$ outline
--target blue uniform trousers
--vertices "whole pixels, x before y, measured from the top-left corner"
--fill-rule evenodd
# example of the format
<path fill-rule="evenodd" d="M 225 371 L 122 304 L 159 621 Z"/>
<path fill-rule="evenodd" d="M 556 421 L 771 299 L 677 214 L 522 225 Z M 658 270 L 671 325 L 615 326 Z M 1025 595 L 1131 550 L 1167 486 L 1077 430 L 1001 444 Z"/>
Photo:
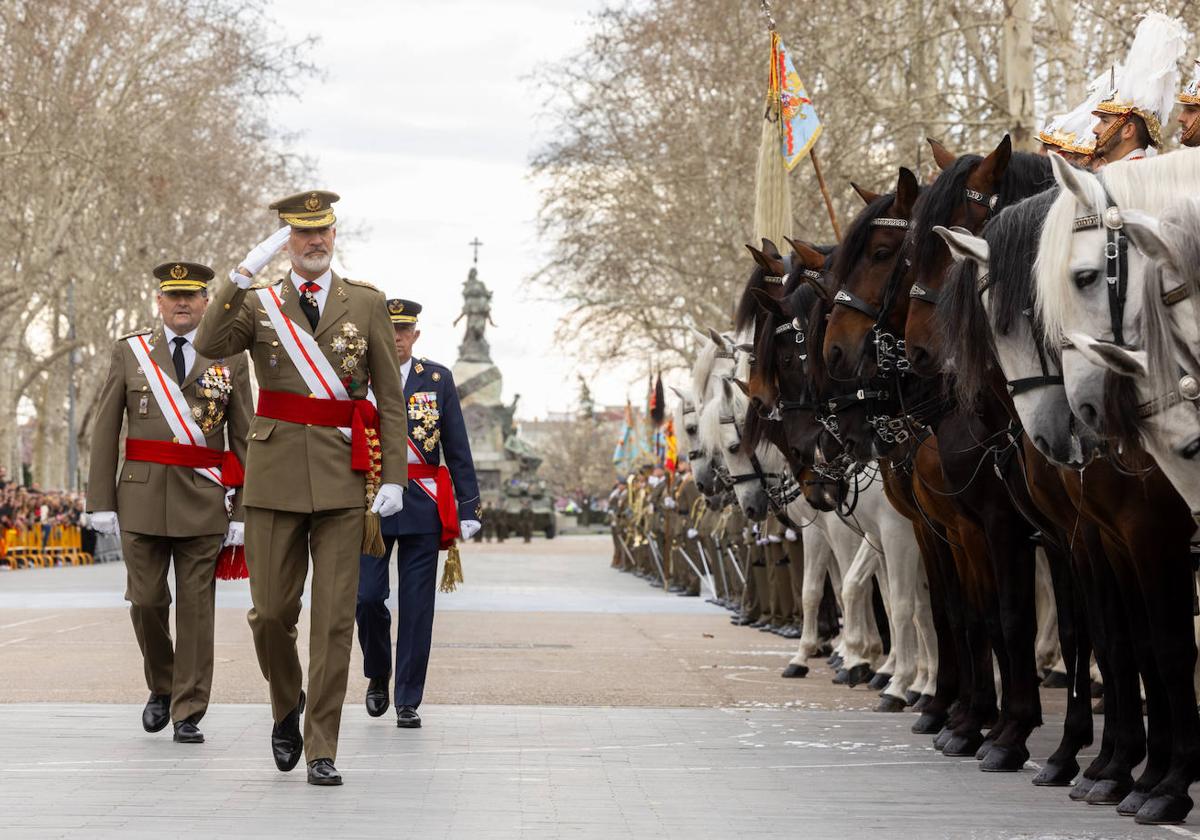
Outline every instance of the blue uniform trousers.
<path fill-rule="evenodd" d="M 358 636 L 364 659 L 364 674 L 369 678 L 385 677 L 392 669 L 391 644 L 391 616 L 386 603 L 389 593 L 389 562 L 394 545 L 396 550 L 398 573 L 397 637 L 394 674 L 394 702 L 396 706 L 419 706 L 422 699 L 430 652 L 436 590 L 437 563 L 440 533 L 420 534 L 384 535 L 385 552 L 383 557 L 361 556 L 357 609 Z"/>

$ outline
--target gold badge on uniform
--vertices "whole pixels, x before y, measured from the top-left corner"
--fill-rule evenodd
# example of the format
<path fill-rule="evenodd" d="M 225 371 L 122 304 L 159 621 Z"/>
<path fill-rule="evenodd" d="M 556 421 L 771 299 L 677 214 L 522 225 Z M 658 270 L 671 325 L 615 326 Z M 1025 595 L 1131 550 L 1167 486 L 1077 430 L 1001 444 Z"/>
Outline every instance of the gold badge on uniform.
<path fill-rule="evenodd" d="M 436 371 L 432 373 L 431 377 L 434 382 L 440 381 L 441 377 L 440 372 Z"/>
<path fill-rule="evenodd" d="M 177 280 L 182 280 L 187 278 L 188 272 L 187 268 L 184 266 L 176 263 L 170 270 L 170 278 Z"/>
<path fill-rule="evenodd" d="M 321 204 L 320 198 L 314 193 L 305 201 L 305 207 L 308 211 L 313 212 L 317 211 L 320 208 Z"/>

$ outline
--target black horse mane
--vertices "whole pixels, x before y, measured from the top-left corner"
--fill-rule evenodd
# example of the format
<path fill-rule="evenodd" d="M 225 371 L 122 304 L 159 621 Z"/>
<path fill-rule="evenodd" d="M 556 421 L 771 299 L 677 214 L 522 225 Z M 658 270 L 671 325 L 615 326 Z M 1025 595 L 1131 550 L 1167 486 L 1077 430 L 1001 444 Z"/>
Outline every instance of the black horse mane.
<path fill-rule="evenodd" d="M 954 359 L 955 387 L 960 404 L 970 406 L 982 391 L 992 360 L 992 343 L 988 337 L 993 329 L 1000 334 L 1008 334 L 1033 306 L 1033 265 L 1043 222 L 1057 194 L 1057 188 L 1037 194 L 1004 209 L 985 226 L 982 236 L 989 244 L 989 278 L 992 319 L 990 324 L 978 287 L 979 268 L 972 260 L 963 261 L 949 270 L 937 309 L 938 327 L 944 338 L 948 355 Z M 1033 321 L 1033 332 L 1047 359 L 1058 359 L 1058 350 L 1045 345 L 1040 323 Z"/>
<path fill-rule="evenodd" d="M 967 179 L 984 157 L 974 154 L 967 154 L 959 157 L 939 175 L 932 185 L 922 190 L 914 209 L 909 237 L 915 250 L 911 257 L 915 265 L 928 264 L 937 254 L 942 240 L 931 233 L 933 225 L 942 224 L 969 201 L 965 192 Z M 1002 210 L 1029 196 L 1039 193 L 1055 184 L 1049 157 L 1023 152 L 1017 152 L 1012 154 L 1000 183 L 997 197 L 996 210 Z"/>

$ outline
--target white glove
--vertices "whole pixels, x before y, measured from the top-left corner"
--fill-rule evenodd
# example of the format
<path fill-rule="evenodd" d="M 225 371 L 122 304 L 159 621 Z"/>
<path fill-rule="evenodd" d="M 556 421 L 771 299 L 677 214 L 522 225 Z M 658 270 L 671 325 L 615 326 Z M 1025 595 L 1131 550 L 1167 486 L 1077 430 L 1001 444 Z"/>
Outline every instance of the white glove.
<path fill-rule="evenodd" d="M 244 546 L 244 522 L 238 521 L 230 521 L 226 537 L 222 546 Z"/>
<path fill-rule="evenodd" d="M 251 249 L 240 264 L 239 268 L 245 268 L 251 275 L 258 274 L 281 249 L 290 237 L 291 227 L 286 225 Z"/>
<path fill-rule="evenodd" d="M 791 528 L 787 528 L 784 535 L 787 541 L 792 542 L 796 541 L 798 537 L 797 533 Z"/>
<path fill-rule="evenodd" d="M 403 510 L 403 489 L 400 485 L 392 483 L 386 483 L 381 485 L 375 496 L 371 509 L 372 513 L 377 513 L 382 517 L 390 516 Z"/>
<path fill-rule="evenodd" d="M 768 541 L 762 538 L 758 538 L 755 540 L 755 544 L 760 547 L 765 545 Z"/>
<path fill-rule="evenodd" d="M 229 278 L 234 285 L 240 289 L 249 289 L 252 284 L 252 278 L 247 276 L 236 270 L 230 272 Z"/>
<path fill-rule="evenodd" d="M 108 535 L 114 535 L 119 534 L 119 523 L 117 513 L 113 511 L 95 511 L 90 516 L 91 528 L 98 533 Z"/>
<path fill-rule="evenodd" d="M 767 536 L 767 541 L 773 544 L 777 544 L 782 542 L 782 537 L 776 534 L 772 534 Z"/>
<path fill-rule="evenodd" d="M 462 541 L 469 541 L 481 528 L 481 522 L 477 520 L 464 520 L 460 522 L 461 534 Z"/>
<path fill-rule="evenodd" d="M 689 528 L 686 533 L 688 539 L 694 540 L 698 537 L 699 533 L 697 529 L 693 528 Z"/>
<path fill-rule="evenodd" d="M 676 508 L 676 503 L 673 497 L 666 497 L 663 501 L 663 507 L 669 510 L 672 510 Z"/>

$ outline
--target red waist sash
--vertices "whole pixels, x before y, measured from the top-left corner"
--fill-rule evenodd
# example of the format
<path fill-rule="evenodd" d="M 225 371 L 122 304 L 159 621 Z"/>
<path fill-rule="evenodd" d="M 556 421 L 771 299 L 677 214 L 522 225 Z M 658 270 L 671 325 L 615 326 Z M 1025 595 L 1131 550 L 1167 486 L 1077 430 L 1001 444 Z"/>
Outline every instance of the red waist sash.
<path fill-rule="evenodd" d="M 367 472 L 371 469 L 372 445 L 368 438 L 368 431 L 375 440 L 374 447 L 378 447 L 379 416 L 376 407 L 368 400 L 346 400 L 324 399 L 283 392 L 260 389 L 256 411 L 257 416 L 293 423 L 331 427 L 349 427 L 351 431 L 351 466 L 354 471 Z"/>
<path fill-rule="evenodd" d="M 227 487 L 239 487 L 243 485 L 244 474 L 242 465 L 234 452 L 167 441 L 128 438 L 126 442 L 126 460 L 138 461 L 194 468 L 217 468 L 221 469 L 222 483 Z"/>
<path fill-rule="evenodd" d="M 436 503 L 442 528 L 439 548 L 443 550 L 447 549 L 455 543 L 460 533 L 457 508 L 449 472 L 446 466 L 415 463 L 408 463 L 408 475 L 410 482 L 417 479 L 434 479 L 436 483 Z"/>

